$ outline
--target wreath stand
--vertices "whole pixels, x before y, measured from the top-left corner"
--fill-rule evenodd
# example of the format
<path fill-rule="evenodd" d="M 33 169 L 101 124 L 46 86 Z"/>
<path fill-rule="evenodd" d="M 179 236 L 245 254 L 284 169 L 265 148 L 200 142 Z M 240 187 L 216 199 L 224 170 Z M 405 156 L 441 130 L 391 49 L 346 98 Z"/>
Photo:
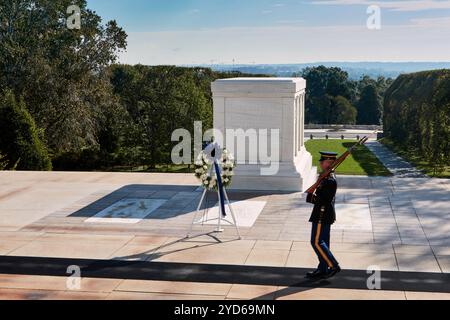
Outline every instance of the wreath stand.
<path fill-rule="evenodd" d="M 208 191 L 205 187 L 204 190 L 191 224 L 190 229 L 186 237 L 187 238 L 191 238 L 195 236 L 191 236 L 194 226 L 195 225 L 203 225 L 209 221 L 215 220 L 217 218 L 209 218 L 208 215 L 209 211 L 208 206 Z M 225 188 L 223 188 L 223 192 L 225 197 L 225 205 L 228 206 L 233 221 L 229 221 L 223 217 L 224 213 L 222 213 L 222 207 L 220 204 L 220 192 L 218 189 L 217 191 L 219 203 L 218 210 L 218 223 L 216 227 L 211 233 L 221 233 L 225 230 L 221 227 L 222 225 L 222 220 L 230 225 L 235 227 L 239 241 L 241 237 L 233 209 L 230 202 Z M 205 200 L 205 208 L 203 211 L 202 218 L 198 221 L 196 221 L 197 215 L 201 210 L 201 206 Z M 210 173 L 210 177 L 213 173 L 213 166 L 211 166 Z"/>

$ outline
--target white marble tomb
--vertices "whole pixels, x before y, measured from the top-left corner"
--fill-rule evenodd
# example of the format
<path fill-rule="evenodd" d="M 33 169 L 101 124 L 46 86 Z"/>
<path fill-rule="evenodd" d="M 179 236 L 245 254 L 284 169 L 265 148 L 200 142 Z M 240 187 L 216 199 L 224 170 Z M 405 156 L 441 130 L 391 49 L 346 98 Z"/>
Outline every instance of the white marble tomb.
<path fill-rule="evenodd" d="M 253 129 L 259 132 L 266 129 L 268 133 L 267 140 L 269 145 L 271 140 L 270 133 L 272 129 L 279 129 L 279 136 L 275 150 L 278 149 L 278 172 L 273 175 L 263 175 L 260 169 L 269 166 L 261 161 L 261 145 L 259 139 L 257 148 L 251 148 L 247 138 L 245 159 L 237 159 L 236 175 L 233 181 L 232 189 L 259 190 L 303 191 L 315 182 L 318 170 L 312 166 L 312 155 L 306 151 L 304 144 L 304 126 L 306 81 L 302 78 L 233 78 L 218 80 L 212 83 L 212 88 L 214 104 L 214 128 L 220 131 L 224 138 L 223 143 L 233 154 L 237 154 L 237 144 L 238 138 L 228 139 L 226 129 L 241 129 L 245 132 Z M 273 152 L 269 146 L 269 155 Z M 257 158 L 257 162 L 249 160 Z"/>

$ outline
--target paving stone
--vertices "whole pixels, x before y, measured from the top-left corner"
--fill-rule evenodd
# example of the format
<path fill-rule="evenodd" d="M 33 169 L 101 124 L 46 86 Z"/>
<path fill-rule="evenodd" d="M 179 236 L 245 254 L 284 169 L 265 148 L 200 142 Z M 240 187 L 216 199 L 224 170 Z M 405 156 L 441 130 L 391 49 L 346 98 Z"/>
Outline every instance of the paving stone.
<path fill-rule="evenodd" d="M 299 232 L 291 233 L 283 232 L 278 235 L 280 236 L 276 238 L 279 240 L 284 241 L 288 240 L 301 241 L 309 241 L 311 237 L 310 233 Z"/>
<path fill-rule="evenodd" d="M 400 291 L 365 290 L 358 290 L 318 288 L 304 288 L 290 287 L 286 288 L 280 287 L 276 295 L 276 300 L 406 300 L 404 292 Z"/>
<path fill-rule="evenodd" d="M 110 259 L 128 261 L 146 261 L 153 257 L 157 250 L 159 246 L 139 245 L 127 245 L 117 250 L 107 258 Z"/>
<path fill-rule="evenodd" d="M 290 250 L 292 246 L 292 241 L 275 241 L 261 240 L 257 240 L 254 249 L 267 249 L 286 250 Z"/>
<path fill-rule="evenodd" d="M 399 270 L 397 265 L 396 258 L 394 254 L 375 254 L 368 252 L 335 252 L 335 257 L 339 262 L 342 268 L 348 269 L 363 270 L 367 270 L 368 267 L 373 266 L 377 266 L 381 268 L 381 270 L 395 271 Z"/>
<path fill-rule="evenodd" d="M 418 254 L 420 255 L 414 254 L 400 254 L 396 253 L 396 257 L 400 271 L 415 272 L 436 272 L 441 273 L 442 271 L 438 264 L 438 263 L 434 255 Z"/>
<path fill-rule="evenodd" d="M 159 250 L 148 259 L 152 261 L 171 262 L 202 263 L 207 264 L 234 264 L 232 265 L 240 264 L 243 266 L 250 252 L 250 249 L 244 248 L 234 249 L 236 248 L 216 248 L 212 247 L 208 247 L 180 250 Z"/>
<path fill-rule="evenodd" d="M 336 215 L 337 221 L 333 226 L 333 230 L 339 229 L 344 230 L 372 231 L 372 223 L 370 211 L 368 205 L 366 204 L 344 203 L 346 204 L 336 204 Z"/>
<path fill-rule="evenodd" d="M 429 244 L 433 246 L 445 246 L 449 244 L 450 242 L 448 238 L 440 238 L 432 239 L 428 238 Z"/>
<path fill-rule="evenodd" d="M 347 193 L 345 196 L 345 203 L 356 204 L 369 204 L 369 201 L 367 196 L 349 196 Z"/>
<path fill-rule="evenodd" d="M 229 299 L 234 299 L 257 300 L 275 300 L 275 293 L 279 287 L 275 286 L 270 286 L 248 285 L 234 284 L 228 294 L 226 298 Z"/>
<path fill-rule="evenodd" d="M 374 232 L 374 241 L 375 243 L 386 244 L 401 244 L 401 240 L 400 235 L 396 232 L 392 231 L 392 232 L 385 233 L 387 232 Z"/>
<path fill-rule="evenodd" d="M 410 245 L 406 245 L 394 244 L 393 247 L 396 254 L 419 255 L 433 255 L 433 252 L 430 246 Z"/>
<path fill-rule="evenodd" d="M 396 225 L 374 225 L 373 228 L 374 237 L 375 239 L 375 234 L 381 234 L 396 235 L 399 239 L 398 229 Z"/>
<path fill-rule="evenodd" d="M 433 251 L 436 256 L 450 256 L 450 246 L 432 246 Z"/>
<path fill-rule="evenodd" d="M 450 294 L 448 293 L 442 293 L 422 292 L 410 292 L 406 291 L 405 293 L 407 301 L 408 300 L 450 300 Z"/>
<path fill-rule="evenodd" d="M 350 231 L 344 231 L 343 236 L 343 242 L 346 243 L 362 243 L 360 244 L 367 243 L 373 243 L 374 241 L 373 233 L 371 232 L 367 232 L 363 233 Z"/>
<path fill-rule="evenodd" d="M 137 236 L 127 242 L 127 245 L 141 245 L 146 246 L 144 245 L 153 246 L 159 246 L 167 242 L 170 238 L 165 236 Z"/>
<path fill-rule="evenodd" d="M 116 289 L 115 291 L 135 292 L 162 293 L 173 294 L 191 294 L 195 292 L 196 294 L 203 295 L 226 296 L 230 290 L 232 285 L 230 284 L 219 284 L 201 283 L 185 282 L 163 281 L 153 281 L 131 280 L 124 280 Z"/>
<path fill-rule="evenodd" d="M 250 253 L 244 265 L 272 266 L 281 267 L 285 265 L 289 254 L 289 250 L 265 249 L 253 249 Z"/>
<path fill-rule="evenodd" d="M 287 240 L 289 239 L 280 237 L 281 231 L 282 230 L 274 230 L 266 232 L 262 232 L 258 231 L 256 232 L 252 230 L 251 230 L 246 234 L 246 238 L 249 239 L 255 239 L 260 240 L 258 239 L 267 240 L 276 240 L 278 239 L 283 240 Z"/>
<path fill-rule="evenodd" d="M 406 237 L 402 236 L 401 239 L 401 243 L 405 245 L 428 245 L 429 243 L 428 239 L 425 237 L 420 237 L 412 236 Z"/>
<path fill-rule="evenodd" d="M 124 245 L 120 243 L 108 242 L 80 241 L 81 242 L 69 241 L 52 242 L 46 241 L 34 241 L 23 246 L 9 253 L 9 255 L 20 256 L 32 256 L 53 257 L 78 258 L 107 259 L 110 255 Z"/>
<path fill-rule="evenodd" d="M 396 225 L 396 221 L 394 217 L 392 216 L 379 216 L 371 214 L 372 222 L 375 225 Z"/>
<path fill-rule="evenodd" d="M 47 233 L 34 240 L 38 241 L 51 242 L 76 242 L 87 241 L 93 243 L 100 243 L 107 242 L 105 243 L 113 242 L 117 244 L 124 244 L 129 242 L 134 237 L 130 235 L 126 235 L 108 234 L 110 235 L 91 234 L 83 233 L 85 234 L 65 233 Z"/>
<path fill-rule="evenodd" d="M 306 268 L 310 268 L 315 269 L 318 265 L 318 259 L 313 250 L 310 246 L 308 250 L 300 250 L 292 251 L 290 252 L 285 266 L 287 267 Z"/>
<path fill-rule="evenodd" d="M 108 297 L 109 293 L 84 292 L 70 291 L 62 291 L 36 290 L 14 289 L 0 289 L 0 295 L 3 300 L 102 300 Z"/>
<path fill-rule="evenodd" d="M 41 276 L 27 275 L 20 275 L 0 274 L 0 288 L 19 289 L 28 289 L 51 290 L 61 290 L 63 291 L 67 289 L 66 283 L 67 279 L 66 277 Z"/>
<path fill-rule="evenodd" d="M 6 255 L 16 249 L 27 244 L 30 241 L 25 241 L 5 240 L 0 240 L 0 255 Z"/>
<path fill-rule="evenodd" d="M 208 295 L 184 294 L 161 294 L 155 293 L 133 292 L 129 292 L 115 291 L 108 295 L 105 299 L 108 300 L 169 300 L 180 300 L 197 301 L 212 300 L 224 300 L 226 296 Z"/>
<path fill-rule="evenodd" d="M 391 244 L 356 244 L 342 243 L 340 244 L 332 244 L 331 248 L 333 252 L 354 252 L 369 253 L 375 256 L 378 254 L 394 254 L 393 248 Z"/>
<path fill-rule="evenodd" d="M 450 256 L 439 256 L 435 257 L 437 258 L 439 265 L 442 271 L 442 272 L 446 273 L 450 273 Z"/>

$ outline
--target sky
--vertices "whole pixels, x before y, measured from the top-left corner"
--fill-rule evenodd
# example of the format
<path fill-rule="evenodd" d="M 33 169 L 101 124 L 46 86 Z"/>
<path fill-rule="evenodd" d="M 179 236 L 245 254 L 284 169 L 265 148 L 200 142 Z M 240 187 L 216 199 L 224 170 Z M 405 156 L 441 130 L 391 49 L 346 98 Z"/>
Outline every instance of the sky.
<path fill-rule="evenodd" d="M 207 64 L 276 64 L 336 61 L 450 61 L 450 0 L 382 0 L 378 1 L 360 0 L 126 0 L 88 0 L 88 7 L 97 12 L 105 21 L 114 19 L 128 34 L 128 50 L 120 54 L 120 63 L 153 65 L 162 64 L 192 65 Z M 374 9 L 367 9 L 374 4 L 379 10 L 379 19 L 374 19 Z M 367 20 L 373 25 L 379 22 L 379 29 L 368 28 Z"/>

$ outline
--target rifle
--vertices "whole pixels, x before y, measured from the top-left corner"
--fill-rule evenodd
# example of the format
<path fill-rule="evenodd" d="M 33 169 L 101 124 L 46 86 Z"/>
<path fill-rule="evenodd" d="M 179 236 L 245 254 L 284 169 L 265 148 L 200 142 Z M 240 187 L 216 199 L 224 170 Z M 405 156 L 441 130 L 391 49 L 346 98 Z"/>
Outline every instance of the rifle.
<path fill-rule="evenodd" d="M 367 135 L 366 137 L 364 137 L 356 143 L 337 159 L 335 161 L 330 167 L 319 176 L 319 178 L 315 184 L 305 191 L 305 193 L 314 193 L 317 188 L 320 184 L 322 180 L 326 178 L 330 173 L 338 168 L 340 164 L 342 164 L 358 145 L 362 145 L 366 143 L 368 139 Z"/>

